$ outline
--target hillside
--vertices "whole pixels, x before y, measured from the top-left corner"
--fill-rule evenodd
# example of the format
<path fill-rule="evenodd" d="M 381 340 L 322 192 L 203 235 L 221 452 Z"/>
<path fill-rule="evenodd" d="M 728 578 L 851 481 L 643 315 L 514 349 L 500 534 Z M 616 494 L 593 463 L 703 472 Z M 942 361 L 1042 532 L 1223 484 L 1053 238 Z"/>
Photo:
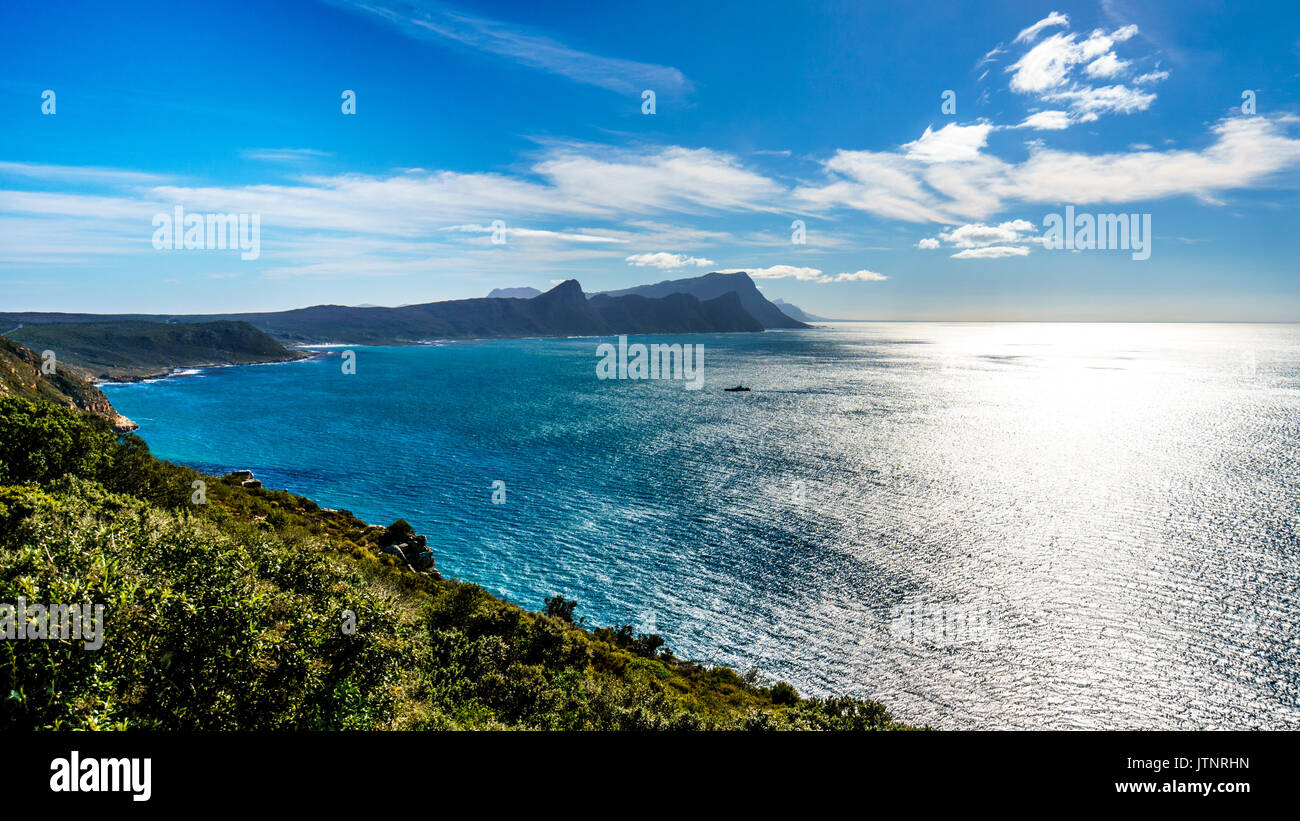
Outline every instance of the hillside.
<path fill-rule="evenodd" d="M 0 397 L 18 397 L 49 401 L 65 406 L 74 407 L 108 420 L 115 428 L 128 430 L 137 428 L 134 422 L 116 413 L 101 390 L 55 359 L 55 373 L 42 374 L 42 360 L 36 353 L 4 336 L 0 336 Z"/>
<path fill-rule="evenodd" d="M 13 339 L 36 350 L 53 350 L 60 362 L 100 379 L 127 379 L 164 374 L 174 369 L 219 364 L 240 364 L 287 361 L 302 358 L 307 354 L 288 350 L 266 334 L 245 322 L 221 321 L 190 324 L 173 324 L 135 320 L 25 325 L 11 334 Z"/>
<path fill-rule="evenodd" d="M 806 324 L 783 313 L 779 308 L 764 297 L 747 273 L 710 273 L 699 277 L 663 281 L 654 284 L 607 292 L 602 295 L 613 297 L 635 295 L 652 298 L 659 298 L 674 294 L 689 294 L 703 301 L 713 299 L 728 293 L 736 293 L 743 309 L 757 320 L 766 329 L 793 328 L 807 328 Z"/>
<path fill-rule="evenodd" d="M 658 636 L 634 633 L 633 627 L 589 628 L 575 612 L 581 605 L 557 595 L 538 614 L 496 598 L 475 585 L 444 579 L 434 571 L 414 572 L 390 553 L 395 542 L 423 544 L 401 520 L 386 528 L 369 526 L 345 510 L 327 510 L 291 493 L 244 486 L 238 475 L 217 478 L 154 459 L 140 438 L 115 434 L 104 419 L 45 396 L 17 396 L 12 389 L 0 401 L 0 602 L 103 603 L 102 646 L 88 651 L 80 640 L 6 641 L 0 654 L 0 729 L 338 730 L 343 729 L 903 729 L 879 703 L 848 698 L 804 699 L 787 685 L 677 659 Z"/>

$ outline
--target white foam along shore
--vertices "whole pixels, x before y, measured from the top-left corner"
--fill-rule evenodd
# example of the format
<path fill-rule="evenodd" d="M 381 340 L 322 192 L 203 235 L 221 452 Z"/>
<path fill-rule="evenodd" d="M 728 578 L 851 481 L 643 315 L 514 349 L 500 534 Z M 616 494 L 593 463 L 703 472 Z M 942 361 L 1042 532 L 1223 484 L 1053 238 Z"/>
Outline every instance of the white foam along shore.
<path fill-rule="evenodd" d="M 113 379 L 91 378 L 91 383 L 97 385 L 146 384 L 154 383 L 173 378 L 202 375 L 205 371 L 236 367 L 278 365 L 290 364 L 319 358 L 327 354 L 322 353 L 315 356 L 308 355 L 285 360 L 270 360 L 240 363 L 211 363 L 182 368 L 174 368 L 169 371 L 156 374 L 151 374 L 139 377 L 120 379 Z"/>

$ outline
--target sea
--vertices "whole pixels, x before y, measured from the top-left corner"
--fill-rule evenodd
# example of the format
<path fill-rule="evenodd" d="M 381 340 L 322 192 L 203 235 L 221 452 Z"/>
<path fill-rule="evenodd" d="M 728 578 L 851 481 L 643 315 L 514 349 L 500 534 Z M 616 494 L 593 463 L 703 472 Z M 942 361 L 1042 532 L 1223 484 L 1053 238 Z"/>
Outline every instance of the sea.
<path fill-rule="evenodd" d="M 766 333 L 632 337 L 628 343 L 702 344 L 702 388 L 677 379 L 600 379 L 595 338 L 444 341 L 401 347 L 323 347 L 318 358 L 282 364 L 200 369 L 166 379 L 102 386 L 118 411 L 133 419 L 156 456 L 213 473 L 249 468 L 264 482 L 382 525 L 403 517 L 428 538 L 440 571 L 534 610 L 554 594 L 575 600 L 588 625 L 623 625 L 663 636 L 675 655 L 790 682 L 804 695 L 878 698 L 898 719 L 942 729 L 1300 728 L 1300 325 L 841 322 Z"/>

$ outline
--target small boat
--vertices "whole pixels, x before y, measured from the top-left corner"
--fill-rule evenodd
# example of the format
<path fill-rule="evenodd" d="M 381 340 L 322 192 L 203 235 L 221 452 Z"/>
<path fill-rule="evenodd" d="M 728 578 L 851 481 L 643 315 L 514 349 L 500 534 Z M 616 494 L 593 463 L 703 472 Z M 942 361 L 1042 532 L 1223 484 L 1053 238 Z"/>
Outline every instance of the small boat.
<path fill-rule="evenodd" d="M 729 392 L 749 392 L 751 389 L 742 385 L 737 385 L 739 386 L 724 388 L 724 391 Z"/>

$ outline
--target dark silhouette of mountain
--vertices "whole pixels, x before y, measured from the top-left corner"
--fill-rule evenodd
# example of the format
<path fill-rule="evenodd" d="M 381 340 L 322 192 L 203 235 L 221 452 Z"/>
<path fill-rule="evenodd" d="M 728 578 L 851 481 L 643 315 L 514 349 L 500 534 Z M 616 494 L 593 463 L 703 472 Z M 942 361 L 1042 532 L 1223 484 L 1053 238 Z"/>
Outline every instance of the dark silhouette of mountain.
<path fill-rule="evenodd" d="M 761 323 L 745 311 L 736 293 L 729 292 L 708 300 L 700 300 L 688 294 L 676 293 L 659 298 L 651 298 L 635 295 L 616 297 L 600 294 L 594 296 L 587 302 L 605 321 L 613 333 L 691 333 L 700 328 L 707 328 L 715 332 L 764 331 Z"/>
<path fill-rule="evenodd" d="M 744 310 L 760 322 L 765 329 L 778 328 L 806 328 L 806 324 L 783 313 L 779 308 L 764 297 L 747 273 L 718 273 L 714 272 L 699 277 L 667 281 L 620 290 L 605 292 L 606 296 L 616 297 L 630 295 L 657 298 L 676 293 L 689 294 L 703 301 L 715 298 L 730 292 L 736 293 Z"/>
<path fill-rule="evenodd" d="M 792 318 L 802 322 L 825 321 L 832 321 L 825 318 L 809 314 L 797 306 L 778 298 L 771 300 L 783 313 Z"/>
<path fill-rule="evenodd" d="M 108 315 L 28 313 L 0 314 L 0 322 L 29 326 L 84 322 L 107 323 L 127 321 L 184 324 L 230 320 L 246 322 L 283 343 L 307 343 L 399 344 L 450 338 L 496 338 L 550 336 L 596 336 L 644 333 L 691 333 L 761 331 L 765 325 L 745 310 L 742 297 L 734 291 L 723 291 L 713 298 L 701 299 L 689 294 L 673 293 L 660 297 L 602 295 L 588 300 L 577 280 L 569 280 L 531 299 L 504 298 L 474 298 L 388 308 L 321 305 L 279 312 L 215 315 Z"/>
<path fill-rule="evenodd" d="M 530 299 L 543 293 L 533 287 L 523 287 L 499 288 L 494 289 L 488 294 L 488 298 L 507 298 Z"/>

